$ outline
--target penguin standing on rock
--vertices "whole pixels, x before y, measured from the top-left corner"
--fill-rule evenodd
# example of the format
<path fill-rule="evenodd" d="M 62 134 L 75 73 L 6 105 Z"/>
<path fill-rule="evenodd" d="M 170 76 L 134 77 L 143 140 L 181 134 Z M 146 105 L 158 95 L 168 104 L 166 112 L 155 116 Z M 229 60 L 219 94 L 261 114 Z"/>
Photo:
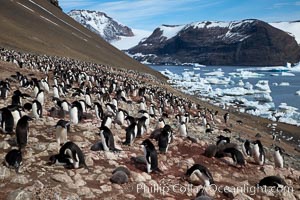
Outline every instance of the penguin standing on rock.
<path fill-rule="evenodd" d="M 14 124 L 14 120 L 13 116 L 11 112 L 8 108 L 5 107 L 5 108 L 0 109 L 0 113 L 1 127 L 3 132 L 6 133 L 11 133 L 13 132 Z"/>
<path fill-rule="evenodd" d="M 100 128 L 100 132 L 99 135 L 100 135 L 103 148 L 104 151 L 108 151 L 111 150 L 109 151 L 119 152 L 120 150 L 115 148 L 115 144 L 113 135 L 111 131 L 108 127 L 104 126 Z"/>
<path fill-rule="evenodd" d="M 260 141 L 261 140 L 257 140 L 253 142 L 253 155 L 254 159 L 257 164 L 262 165 L 265 163 L 265 153 L 262 145 Z"/>
<path fill-rule="evenodd" d="M 199 164 L 195 164 L 190 168 L 188 169 L 185 175 L 188 177 L 189 177 L 193 174 L 195 174 L 198 178 L 202 180 L 204 184 L 204 186 L 208 186 L 215 183 L 214 182 L 212 175 L 208 169 L 206 167 Z"/>
<path fill-rule="evenodd" d="M 36 96 L 36 100 L 39 101 L 42 106 L 44 105 L 44 90 L 40 89 Z"/>
<path fill-rule="evenodd" d="M 28 138 L 29 130 L 29 124 L 28 122 L 32 120 L 32 118 L 26 115 L 22 117 L 21 117 L 17 124 L 16 129 L 16 133 L 17 143 L 19 147 L 19 149 L 21 149 L 26 146 Z"/>
<path fill-rule="evenodd" d="M 152 142 L 148 139 L 147 139 L 143 141 L 141 145 L 142 145 L 144 152 L 144 154 L 146 162 L 147 168 L 147 173 L 156 172 L 154 171 L 160 172 L 160 169 L 158 167 L 158 162 L 157 153 L 155 148 Z"/>
<path fill-rule="evenodd" d="M 160 153 L 167 153 L 168 148 L 170 143 L 171 143 L 172 137 L 173 137 L 171 127 L 169 125 L 165 125 L 165 126 L 160 134 L 158 138 L 158 144 Z"/>
<path fill-rule="evenodd" d="M 131 122 L 131 124 L 125 129 L 126 131 L 126 140 L 122 143 L 125 145 L 132 145 L 133 142 L 137 135 L 138 131 L 138 124 L 137 126 L 136 122 Z"/>
<path fill-rule="evenodd" d="M 70 129 L 70 122 L 68 121 L 66 121 L 62 119 L 60 119 L 57 123 L 55 127 L 56 131 L 56 140 L 58 144 L 58 145 L 65 144 L 63 143 L 67 142 L 67 133 Z"/>
<path fill-rule="evenodd" d="M 42 118 L 42 115 L 43 111 L 42 106 L 40 102 L 36 100 L 34 100 L 32 104 L 32 111 L 33 117 L 37 119 Z"/>
<path fill-rule="evenodd" d="M 252 155 L 252 153 L 251 144 L 249 140 L 246 140 L 242 145 L 242 151 L 245 157 L 251 157 Z"/>
<path fill-rule="evenodd" d="M 284 160 L 283 156 L 284 150 L 281 148 L 277 146 L 275 148 L 274 157 L 275 167 L 282 168 L 283 168 L 284 164 Z"/>
<path fill-rule="evenodd" d="M 22 154 L 20 150 L 14 149 L 10 151 L 6 154 L 5 159 L 5 165 L 9 168 L 13 168 L 17 171 L 15 172 L 18 173 L 20 165 L 22 164 Z"/>

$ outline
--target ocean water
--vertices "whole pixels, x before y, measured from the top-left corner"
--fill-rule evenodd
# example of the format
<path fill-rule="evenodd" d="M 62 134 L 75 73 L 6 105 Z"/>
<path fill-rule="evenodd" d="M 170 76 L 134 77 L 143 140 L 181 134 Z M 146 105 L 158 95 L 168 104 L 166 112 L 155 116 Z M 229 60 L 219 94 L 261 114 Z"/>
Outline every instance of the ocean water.
<path fill-rule="evenodd" d="M 216 88 L 223 89 L 228 89 L 236 87 L 242 87 L 237 84 L 241 79 L 244 83 L 248 82 L 255 86 L 259 80 L 264 80 L 268 81 L 271 92 L 269 93 L 273 100 L 272 101 L 275 105 L 275 109 L 278 109 L 278 107 L 281 103 L 285 103 L 289 106 L 291 106 L 297 109 L 296 114 L 287 116 L 283 122 L 289 123 L 289 118 L 295 120 L 290 124 L 295 124 L 300 125 L 300 96 L 295 93 L 300 90 L 300 71 L 286 72 L 282 72 L 282 70 L 277 69 L 269 71 L 262 70 L 263 68 L 259 67 L 255 68 L 251 67 L 225 66 L 208 66 L 202 67 L 182 66 L 166 66 L 150 65 L 151 68 L 157 71 L 162 72 L 167 70 L 174 75 L 182 76 L 182 73 L 190 72 L 203 78 L 209 77 L 209 75 L 205 75 L 205 73 L 211 73 L 209 72 L 217 73 L 222 71 L 224 75 L 222 77 L 218 76 L 212 76 L 218 79 L 223 79 L 230 78 L 230 83 L 224 85 L 216 84 L 210 84 L 210 86 L 214 91 Z M 233 74 L 240 74 L 241 70 L 242 71 L 253 73 L 260 76 L 248 77 L 238 77 Z M 246 97 L 250 100 L 254 100 L 248 97 Z M 270 118 L 270 114 L 269 116 L 266 118 Z"/>

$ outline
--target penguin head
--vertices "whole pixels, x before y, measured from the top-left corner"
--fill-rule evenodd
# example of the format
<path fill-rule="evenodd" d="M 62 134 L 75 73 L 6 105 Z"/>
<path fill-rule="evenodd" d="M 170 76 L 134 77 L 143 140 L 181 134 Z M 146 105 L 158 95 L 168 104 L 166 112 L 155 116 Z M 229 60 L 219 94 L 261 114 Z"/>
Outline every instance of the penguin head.
<path fill-rule="evenodd" d="M 140 144 L 146 148 L 150 148 L 150 149 L 154 148 L 154 146 L 150 140 L 148 139 L 146 139 Z"/>
<path fill-rule="evenodd" d="M 57 155 L 53 155 L 51 156 L 50 156 L 48 164 L 50 165 L 55 164 L 57 159 Z"/>
<path fill-rule="evenodd" d="M 34 119 L 32 118 L 27 115 L 26 115 L 22 117 L 25 121 L 32 121 Z"/>
<path fill-rule="evenodd" d="M 284 151 L 285 153 L 284 149 L 280 148 L 279 146 L 275 146 L 275 151 L 279 151 L 279 152 L 281 155 Z"/>

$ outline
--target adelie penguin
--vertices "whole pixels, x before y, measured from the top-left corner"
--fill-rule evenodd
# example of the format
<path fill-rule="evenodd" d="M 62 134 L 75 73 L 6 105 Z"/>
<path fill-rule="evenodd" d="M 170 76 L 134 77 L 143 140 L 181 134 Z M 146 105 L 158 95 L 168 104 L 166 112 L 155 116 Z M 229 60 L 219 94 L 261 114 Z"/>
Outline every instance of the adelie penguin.
<path fill-rule="evenodd" d="M 14 120 L 13 116 L 11 112 L 8 108 L 5 107 L 5 108 L 0 109 L 0 113 L 1 125 L 2 131 L 5 133 L 11 133 L 13 132 L 14 124 Z"/>
<path fill-rule="evenodd" d="M 284 164 L 284 160 L 283 156 L 284 150 L 281 148 L 277 146 L 276 145 L 274 155 L 274 159 L 275 167 L 279 168 L 283 168 Z"/>
<path fill-rule="evenodd" d="M 148 139 L 147 139 L 143 141 L 141 145 L 142 145 L 144 152 L 145 159 L 146 161 L 147 173 L 156 172 L 161 172 L 161 171 L 158 167 L 158 159 L 156 150 L 152 142 Z"/>
<path fill-rule="evenodd" d="M 76 125 L 81 121 L 83 114 L 83 110 L 81 105 L 80 102 L 76 101 L 74 101 L 71 106 L 70 113 L 70 118 L 71 124 L 72 122 L 75 126 Z"/>
<path fill-rule="evenodd" d="M 43 107 L 44 104 L 44 97 L 45 99 L 44 94 L 44 90 L 40 89 L 36 96 L 36 100 L 40 102 Z"/>
<path fill-rule="evenodd" d="M 273 186 L 277 188 L 280 187 L 285 186 L 287 185 L 285 181 L 281 178 L 277 176 L 268 176 L 260 180 L 260 182 L 256 185 L 259 186 Z"/>
<path fill-rule="evenodd" d="M 179 126 L 179 132 L 180 136 L 185 137 L 189 136 L 188 135 L 187 127 L 185 122 L 182 121 Z"/>
<path fill-rule="evenodd" d="M 167 153 L 168 148 L 170 143 L 171 143 L 173 135 L 172 132 L 171 127 L 169 125 L 165 125 L 165 126 L 160 134 L 158 138 L 158 144 L 160 153 Z"/>
<path fill-rule="evenodd" d="M 16 170 L 16 174 L 17 173 L 19 172 L 19 168 L 22 163 L 22 154 L 20 150 L 14 149 L 10 151 L 6 154 L 5 159 L 5 163 L 4 161 L 5 165 L 9 168 L 12 168 Z"/>
<path fill-rule="evenodd" d="M 33 117 L 37 119 L 42 118 L 42 116 L 43 110 L 42 105 L 39 101 L 35 100 L 34 100 L 32 104 L 32 111 Z"/>
<path fill-rule="evenodd" d="M 249 140 L 246 140 L 242 145 L 242 151 L 244 155 L 244 156 L 248 158 L 252 156 L 252 151 L 251 144 Z"/>
<path fill-rule="evenodd" d="M 104 115 L 104 114 L 101 104 L 98 102 L 94 102 L 94 107 L 96 116 L 98 120 L 103 119 Z"/>
<path fill-rule="evenodd" d="M 257 140 L 253 142 L 253 157 L 255 161 L 258 165 L 264 165 L 265 161 L 265 153 L 262 145 L 260 141 L 261 140 Z"/>
<path fill-rule="evenodd" d="M 137 128 L 137 136 L 135 137 L 142 137 L 147 130 L 146 122 L 147 118 L 148 117 L 143 116 L 142 117 L 138 119 Z"/>
<path fill-rule="evenodd" d="M 224 119 L 225 124 L 227 124 L 227 123 L 229 119 L 229 113 L 225 113 L 223 117 Z"/>
<path fill-rule="evenodd" d="M 64 143 L 67 142 L 67 133 L 70 129 L 70 122 L 68 121 L 66 121 L 62 119 L 60 120 L 59 120 L 55 126 L 56 134 L 56 140 L 59 146 Z"/>
<path fill-rule="evenodd" d="M 229 153 L 231 156 L 235 164 L 235 165 L 244 166 L 245 166 L 245 160 L 243 155 L 240 151 L 235 148 L 227 148 L 222 151 L 225 153 Z"/>
<path fill-rule="evenodd" d="M 88 169 L 87 164 L 86 166 L 84 155 L 79 147 L 74 143 L 70 141 L 68 142 L 67 142 L 60 148 L 59 153 L 50 157 L 50 164 L 57 164 L 64 165 L 68 168 L 72 168 L 76 169 L 80 167 L 84 167 L 84 168 Z"/>
<path fill-rule="evenodd" d="M 16 134 L 17 142 L 19 149 L 21 149 L 26 146 L 28 138 L 29 130 L 29 121 L 33 120 L 32 119 L 32 118 L 26 115 L 22 117 L 21 117 L 17 124 L 16 129 Z"/>
<path fill-rule="evenodd" d="M 216 145 L 222 145 L 228 143 L 230 143 L 230 138 L 228 137 L 222 136 L 224 135 L 220 135 L 216 138 L 218 139 L 216 143 Z"/>
<path fill-rule="evenodd" d="M 106 151 L 120 152 L 122 150 L 117 149 L 115 146 L 114 138 L 112 133 L 110 129 L 108 127 L 104 126 L 99 128 L 101 129 L 100 130 L 99 134 L 101 138 L 101 142 L 103 150 Z"/>
<path fill-rule="evenodd" d="M 138 130 L 138 124 L 137 126 L 136 122 L 132 121 L 130 125 L 125 129 L 126 131 L 126 140 L 122 143 L 125 145 L 132 145 L 132 144 L 134 140 L 137 136 Z M 131 118 L 130 118 L 131 120 L 133 119 Z"/>
<path fill-rule="evenodd" d="M 194 174 L 204 183 L 204 187 L 208 186 L 215 183 L 214 182 L 212 175 L 208 169 L 206 167 L 199 164 L 195 164 L 190 168 L 188 169 L 185 175 L 188 177 L 189 177 L 193 174 Z"/>

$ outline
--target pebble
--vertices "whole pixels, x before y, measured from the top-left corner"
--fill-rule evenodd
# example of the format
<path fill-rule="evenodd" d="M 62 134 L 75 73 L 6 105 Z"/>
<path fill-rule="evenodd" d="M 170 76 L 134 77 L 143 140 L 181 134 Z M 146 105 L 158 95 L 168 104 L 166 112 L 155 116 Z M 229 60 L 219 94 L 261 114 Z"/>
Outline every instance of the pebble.
<path fill-rule="evenodd" d="M 32 198 L 32 194 L 29 192 L 27 192 L 21 189 L 17 189 L 17 190 L 10 192 L 7 198 L 7 200 L 31 200 Z"/>
<path fill-rule="evenodd" d="M 28 183 L 30 181 L 23 175 L 19 175 L 15 176 L 14 178 L 12 178 L 11 182 L 13 183 L 22 184 L 23 185 Z"/>
<path fill-rule="evenodd" d="M 10 144 L 6 141 L 1 141 L 0 144 L 0 149 L 9 149 L 10 148 Z"/>
<path fill-rule="evenodd" d="M 56 175 L 52 175 L 51 178 L 56 181 L 58 182 L 67 183 L 73 183 L 73 181 L 71 177 L 66 174 L 54 174 Z"/>
<path fill-rule="evenodd" d="M 108 185 L 104 185 L 100 186 L 100 189 L 104 192 L 108 192 L 112 191 L 112 186 Z"/>
<path fill-rule="evenodd" d="M 128 178 L 127 174 L 123 171 L 118 171 L 114 173 L 110 179 L 111 182 L 114 183 L 119 184 L 123 184 L 128 182 Z"/>

